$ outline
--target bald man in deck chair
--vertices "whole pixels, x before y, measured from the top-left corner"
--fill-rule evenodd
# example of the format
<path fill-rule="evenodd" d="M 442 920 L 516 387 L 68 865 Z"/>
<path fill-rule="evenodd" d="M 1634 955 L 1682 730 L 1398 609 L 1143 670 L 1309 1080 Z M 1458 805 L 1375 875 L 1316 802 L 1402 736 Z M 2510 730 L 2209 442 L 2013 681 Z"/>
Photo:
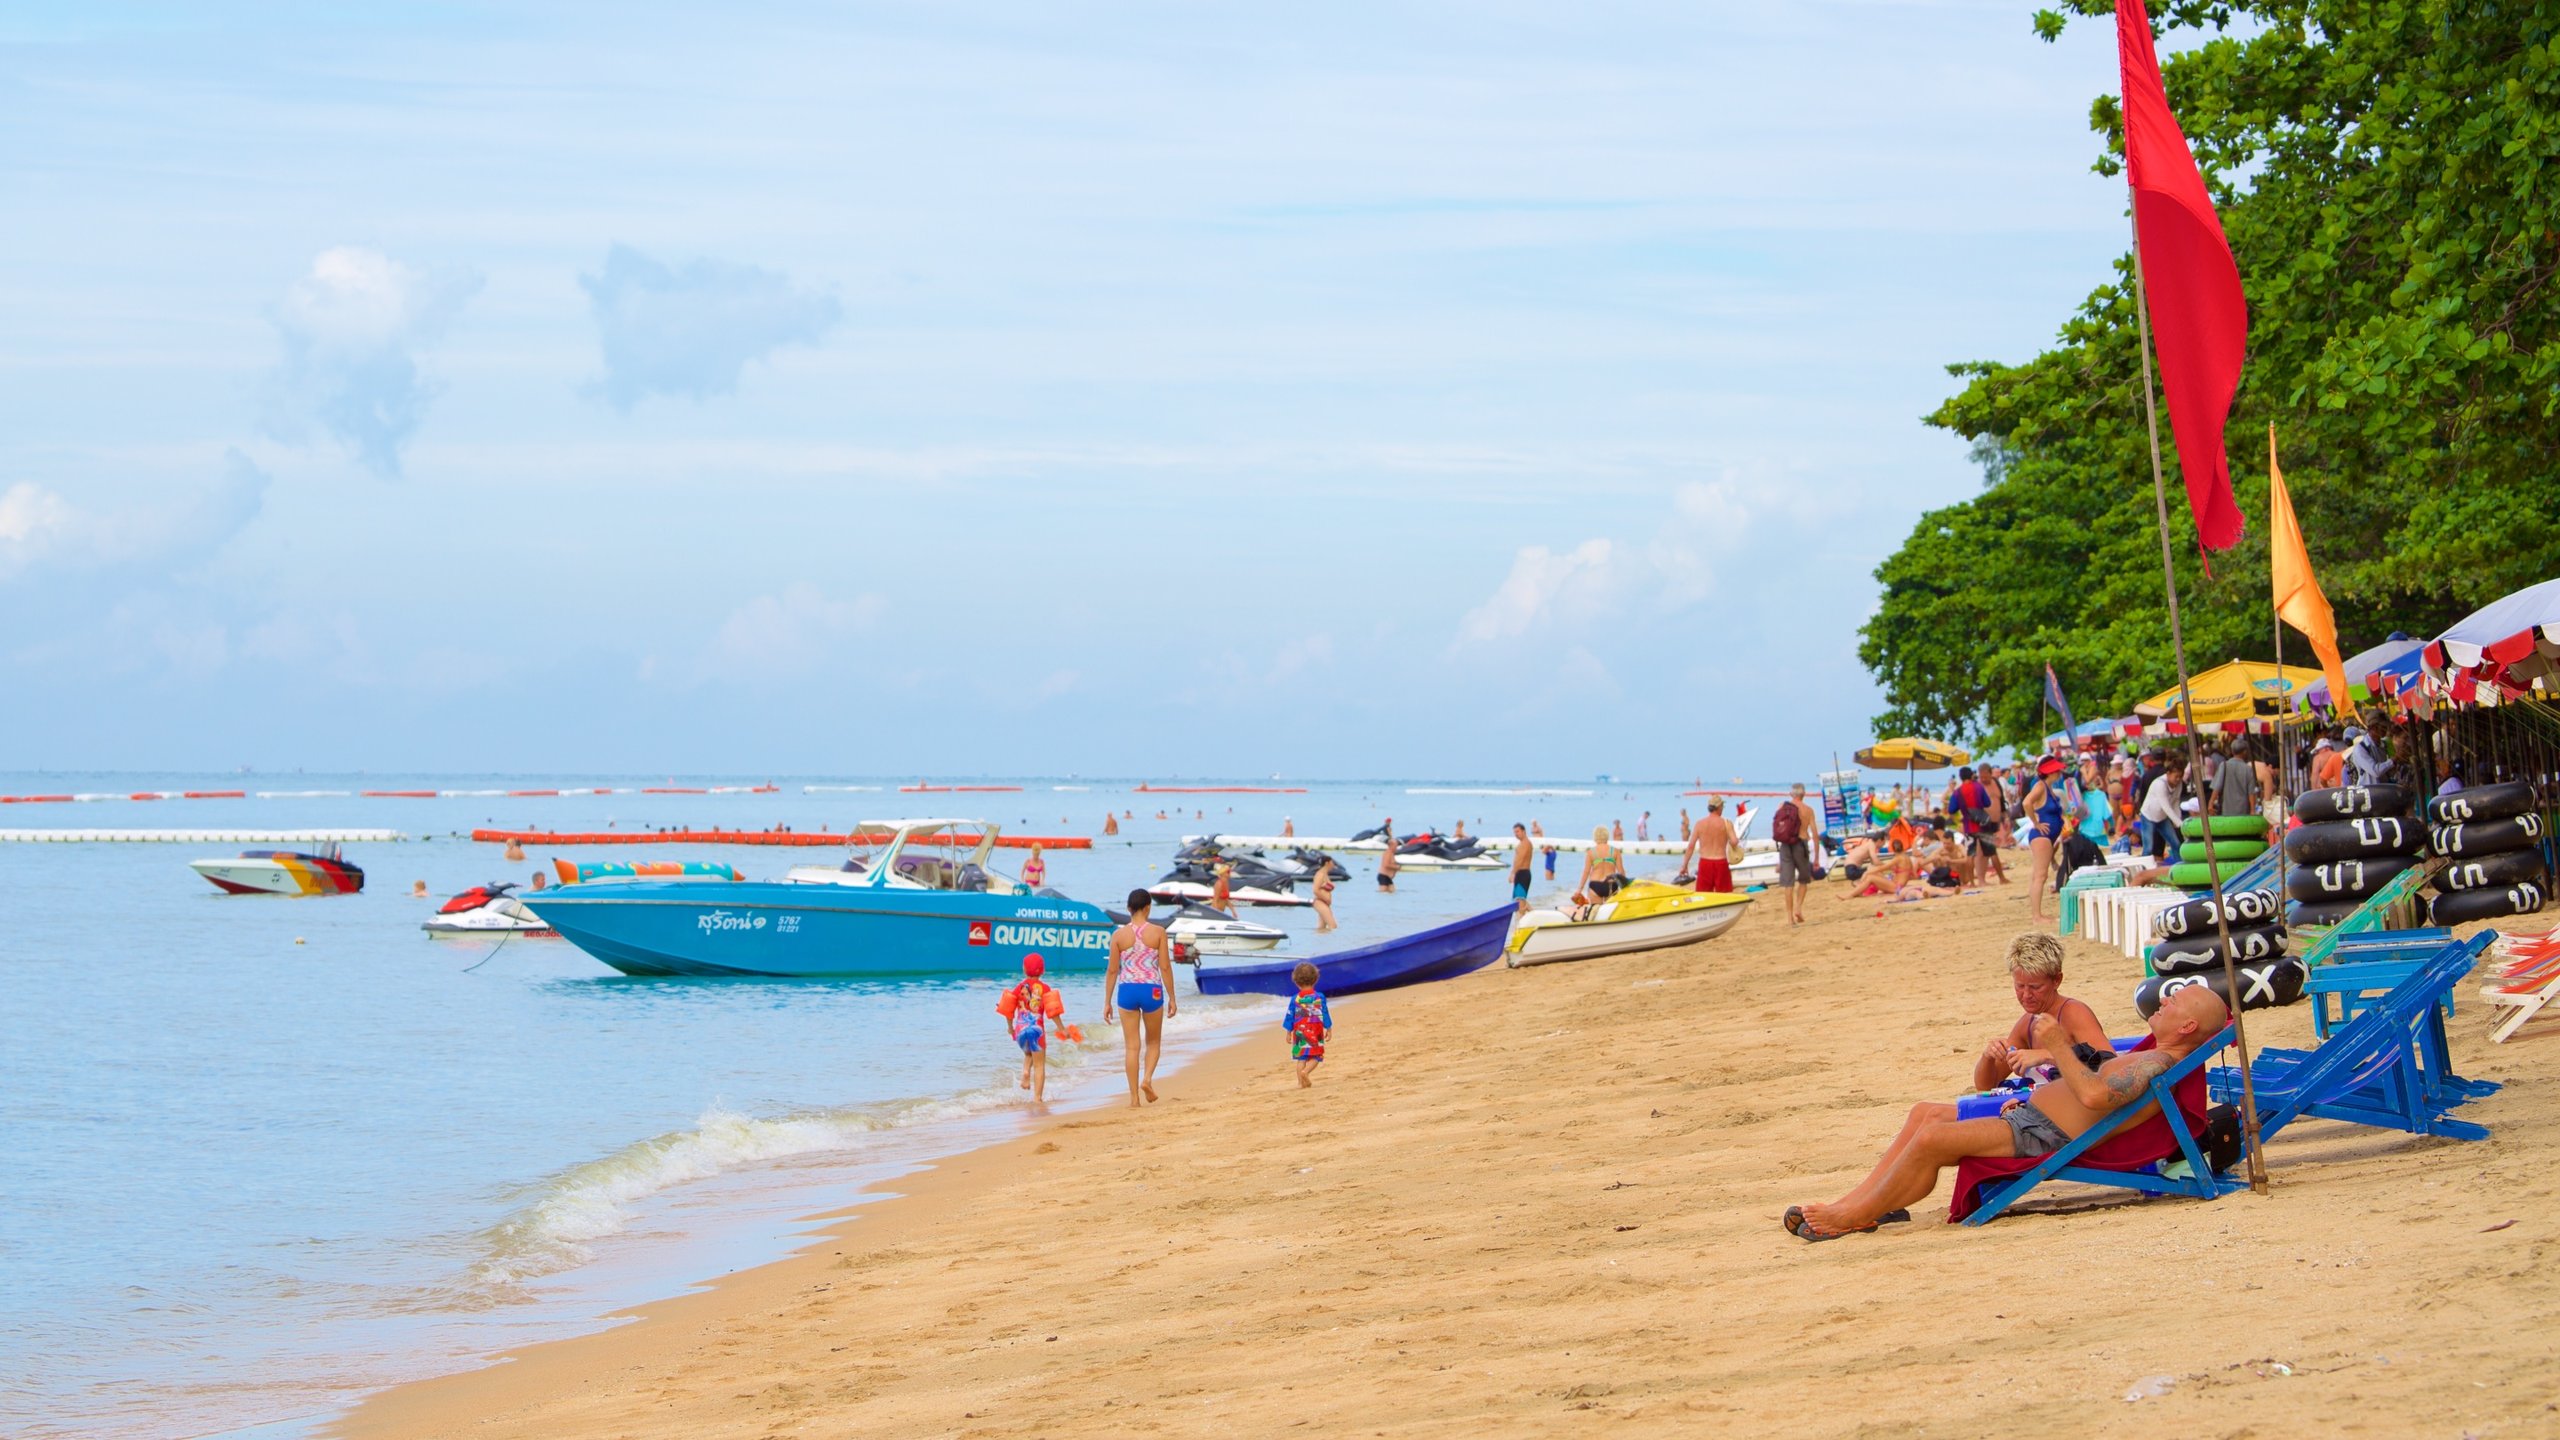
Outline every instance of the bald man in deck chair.
<path fill-rule="evenodd" d="M 1952 1119 L 1953 1106 L 1925 1102 L 1914 1107 L 1900 1132 L 1866 1179 L 1835 1203 L 1788 1207 L 1784 1228 L 1810 1242 L 1874 1230 L 1885 1218 L 1908 1219 L 1908 1208 L 1934 1191 L 1940 1171 L 1967 1157 L 2036 1158 L 2055 1152 L 2111 1114 L 2133 1104 L 2127 1123 L 2137 1123 L 2157 1105 L 2146 1095 L 2150 1082 L 2220 1034 L 2229 1017 L 2224 1002 L 2205 985 L 2191 985 L 2171 994 L 2150 1019 L 2151 1046 L 2120 1054 L 2091 1070 L 2075 1056 L 2069 1035 L 2049 1016 L 2037 1016 L 2031 1029 L 2031 1048 L 2015 1052 L 2017 1072 L 2051 1064 L 2061 1077 L 2043 1084 L 1996 1116 L 1970 1120 Z"/>

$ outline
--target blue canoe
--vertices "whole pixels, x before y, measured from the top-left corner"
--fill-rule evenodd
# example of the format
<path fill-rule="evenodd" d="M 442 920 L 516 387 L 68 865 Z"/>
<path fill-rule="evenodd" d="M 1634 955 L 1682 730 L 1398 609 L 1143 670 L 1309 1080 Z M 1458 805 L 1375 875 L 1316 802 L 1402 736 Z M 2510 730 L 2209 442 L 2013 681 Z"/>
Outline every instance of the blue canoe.
<path fill-rule="evenodd" d="M 1320 988 L 1328 995 L 1348 995 L 1450 978 L 1481 969 L 1500 957 L 1515 910 L 1507 904 L 1476 916 L 1417 933 L 1314 959 L 1321 973 Z M 1291 973 L 1302 957 L 1205 957 L 1194 967 L 1196 985 L 1202 994 L 1266 994 L 1286 997 L 1297 993 Z"/>

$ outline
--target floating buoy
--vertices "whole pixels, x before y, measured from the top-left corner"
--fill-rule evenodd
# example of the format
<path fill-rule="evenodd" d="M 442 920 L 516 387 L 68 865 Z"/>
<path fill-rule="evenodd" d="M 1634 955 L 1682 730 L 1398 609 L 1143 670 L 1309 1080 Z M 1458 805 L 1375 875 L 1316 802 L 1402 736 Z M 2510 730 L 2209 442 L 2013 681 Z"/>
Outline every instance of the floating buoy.
<path fill-rule="evenodd" d="M 2211 863 L 2231 865 L 2252 860 L 2270 848 L 2264 840 L 2250 840 L 2218 836 L 2209 842 L 2202 837 L 2182 842 L 2178 857 L 2181 862 L 2198 864 Z M 2208 842 L 2212 853 L 2208 856 Z"/>
<path fill-rule="evenodd" d="M 2218 932 L 2208 932 L 2191 938 L 2162 941 L 2151 947 L 2148 957 L 2156 973 L 2166 975 L 2220 968 L 2227 951 Z M 2230 958 L 2244 962 L 2279 958 L 2286 952 L 2286 933 L 2280 924 L 2230 930 L 2228 951 Z"/>
<path fill-rule="evenodd" d="M 2355 858 L 2291 867 L 2286 876 L 2287 893 L 2294 899 L 2301 901 L 2359 900 L 2374 894 L 2407 869 L 2421 862 L 2414 856 L 2384 855 Z"/>
<path fill-rule="evenodd" d="M 2335 860 L 2386 855 L 2413 855 L 2424 849 L 2426 836 L 2415 821 L 2396 816 L 2383 816 L 2305 824 L 2289 832 L 2284 839 L 2284 856 L 2298 864 L 2313 864 Z"/>
<path fill-rule="evenodd" d="M 2161 938 L 2175 938 L 2214 931 L 2219 923 L 2226 923 L 2226 918 L 2217 913 L 2227 909 L 2227 923 L 2234 927 L 2263 923 L 2274 919 L 2282 908 L 2279 898 L 2271 889 L 2241 891 L 2228 896 L 2214 895 L 2188 901 L 2163 911 L 2154 919 L 2154 934 Z"/>
<path fill-rule="evenodd" d="M 2461 892 L 2503 887 L 2520 882 L 2540 882 L 2546 873 L 2540 850 L 2529 848 L 2473 858 L 2458 858 L 2449 863 L 2434 877 L 2440 889 L 2447 892 Z"/>
<path fill-rule="evenodd" d="M 2429 917 L 2432 924 L 2447 927 L 2477 920 L 2536 913 L 2543 907 L 2547 894 L 2541 885 L 2521 883 L 2502 889 L 2482 889 L 2437 896 L 2430 904 Z"/>
<path fill-rule="evenodd" d="M 2289 926 L 2330 926 L 2344 921 L 2365 903 L 2364 899 L 2344 899 L 2340 900 L 2298 901 L 2287 907 L 2287 922 Z"/>
<path fill-rule="evenodd" d="M 2385 784 L 2372 786 L 2342 786 L 2307 791 L 2294 801 L 2293 814 L 2303 821 L 2314 822 L 2406 814 L 2413 798 L 2408 788 L 2397 785 Z"/>
<path fill-rule="evenodd" d="M 2473 857 L 2527 849 L 2537 845 L 2543 834 L 2541 816 L 2528 813 L 2510 817 L 2440 826 L 2431 831 L 2430 840 L 2436 853 L 2448 857 Z"/>
<path fill-rule="evenodd" d="M 2536 808 L 2533 787 L 2523 781 L 2467 788 L 2456 793 L 2435 797 L 2427 806 L 2427 815 L 2431 822 L 2442 825 L 2503 818 L 2522 815 Z"/>
<path fill-rule="evenodd" d="M 2241 1010 L 2252 1010 L 2289 1005 L 2300 998 L 2308 973 L 2299 962 L 2288 958 L 2235 966 L 2241 992 Z M 2134 991 L 2134 1005 L 2142 1019 L 2148 1020 L 2168 996 L 2190 985 L 2206 985 L 2228 1005 L 2231 998 L 2222 971 L 2217 968 L 2202 973 L 2157 976 L 2144 980 Z"/>
<path fill-rule="evenodd" d="M 2201 839 L 2208 833 L 2216 837 L 2264 840 L 2270 826 L 2262 815 L 2188 817 L 2182 822 L 2181 835 L 2190 840 Z"/>

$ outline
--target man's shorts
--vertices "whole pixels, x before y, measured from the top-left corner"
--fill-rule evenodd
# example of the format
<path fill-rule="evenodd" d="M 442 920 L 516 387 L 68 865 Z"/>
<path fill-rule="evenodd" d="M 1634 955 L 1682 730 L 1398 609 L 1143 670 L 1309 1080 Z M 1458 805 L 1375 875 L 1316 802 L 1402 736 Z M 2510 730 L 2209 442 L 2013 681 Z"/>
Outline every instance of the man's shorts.
<path fill-rule="evenodd" d="M 1531 872 L 1526 869 L 1512 871 L 1512 896 L 1515 900 L 1526 900 L 1531 886 Z"/>
<path fill-rule="evenodd" d="M 1778 845 L 1777 883 L 1781 888 L 1797 885 L 1809 885 L 1814 877 L 1809 841 L 1799 840 Z"/>
<path fill-rule="evenodd" d="M 2016 1158 L 2032 1159 L 2050 1154 L 2069 1143 L 2070 1138 L 2030 1101 L 2021 1101 L 2002 1112 L 2001 1117 L 2011 1128 Z"/>
<path fill-rule="evenodd" d="M 1976 857 L 1989 858 L 1993 856 L 1995 851 L 1995 843 L 1989 833 L 1977 833 L 1966 836 L 1967 846 Z"/>

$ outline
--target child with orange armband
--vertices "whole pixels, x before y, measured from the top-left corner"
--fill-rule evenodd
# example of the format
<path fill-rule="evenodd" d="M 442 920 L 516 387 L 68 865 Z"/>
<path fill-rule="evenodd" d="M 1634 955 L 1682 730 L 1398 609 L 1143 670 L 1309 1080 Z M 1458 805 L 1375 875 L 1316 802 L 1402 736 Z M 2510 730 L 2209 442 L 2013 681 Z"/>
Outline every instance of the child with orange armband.
<path fill-rule="evenodd" d="M 1318 968 L 1310 962 L 1300 962 L 1291 973 L 1298 993 L 1289 1001 L 1282 1018 L 1283 1029 L 1291 1036 L 1291 1052 L 1300 1088 L 1311 1088 L 1313 1071 L 1325 1059 L 1324 1048 L 1333 1027 L 1326 998 L 1315 989 L 1320 977 Z"/>
<path fill-rule="evenodd" d="M 1031 1090 L 1036 1104 L 1045 1104 L 1046 1043 L 1051 1023 L 1062 1019 L 1064 1011 L 1063 995 L 1041 978 L 1045 967 L 1041 956 L 1032 952 L 1023 961 L 1024 979 L 999 997 L 996 1008 L 1024 1059 L 1018 1086 Z M 1063 1032 L 1072 1033 L 1072 1027 L 1058 1027 Z"/>

